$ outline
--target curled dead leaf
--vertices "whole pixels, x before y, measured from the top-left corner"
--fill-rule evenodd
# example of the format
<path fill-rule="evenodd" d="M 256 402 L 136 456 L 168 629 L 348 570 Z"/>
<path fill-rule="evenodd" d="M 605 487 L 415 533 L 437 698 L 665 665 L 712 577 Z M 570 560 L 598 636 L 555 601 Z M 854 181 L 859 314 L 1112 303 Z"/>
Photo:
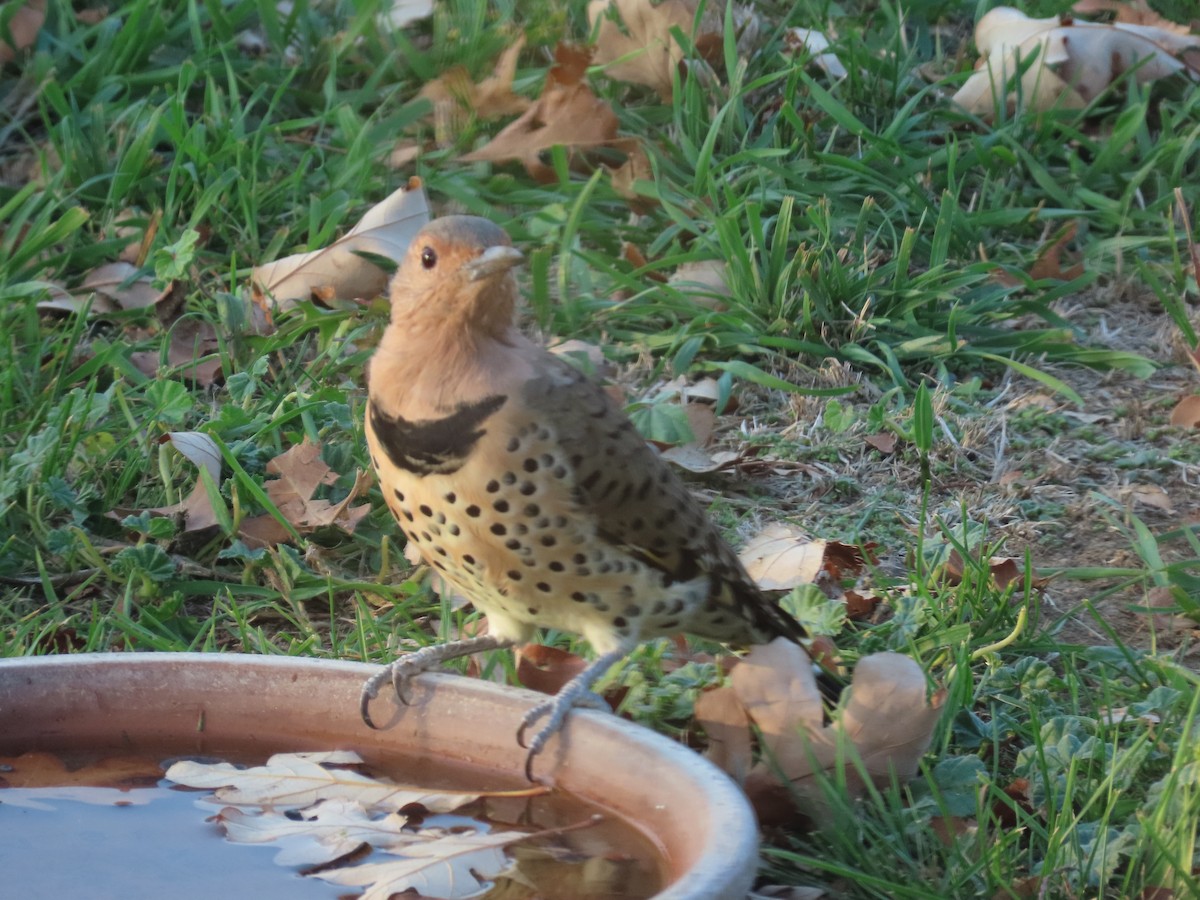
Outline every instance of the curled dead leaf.
<path fill-rule="evenodd" d="M 165 435 L 159 442 L 168 442 L 186 458 L 199 468 L 207 471 L 213 482 L 219 484 L 223 458 L 216 443 L 208 434 L 194 432 L 172 432 Z M 194 487 L 187 497 L 178 503 L 150 509 L 149 512 L 169 516 L 182 514 L 184 518 L 184 531 L 191 532 L 215 526 L 218 520 L 203 480 L 198 478 Z"/>
<path fill-rule="evenodd" d="M 155 287 L 150 277 L 139 274 L 140 269 L 127 262 L 116 262 L 101 266 L 91 271 L 80 285 L 80 291 L 92 291 L 109 299 L 122 309 L 144 308 L 154 306 L 166 298 L 170 292 L 171 286 L 161 290 Z"/>
<path fill-rule="evenodd" d="M 833 79 L 840 79 L 848 76 L 848 71 L 835 53 L 827 52 L 830 43 L 826 36 L 817 30 L 797 27 L 788 30 L 784 36 L 785 46 L 793 53 L 805 52 L 811 54 L 813 63 Z"/>
<path fill-rule="evenodd" d="M 314 298 L 353 300 L 374 297 L 386 288 L 388 273 L 358 254 L 365 252 L 400 263 L 412 237 L 430 220 L 428 204 L 419 179 L 412 179 L 408 186 L 394 192 L 382 202 L 371 208 L 351 230 L 332 244 L 319 250 L 294 255 L 255 267 L 252 276 L 256 302 L 267 311 L 273 306 L 286 309 L 297 301 Z"/>
<path fill-rule="evenodd" d="M 976 45 L 983 59 L 975 72 L 954 95 L 953 102 L 968 111 L 990 120 L 1001 105 L 1014 110 L 1018 97 L 1032 110 L 1083 108 L 1121 75 L 1132 69 L 1139 84 L 1180 73 L 1195 79 L 1198 71 L 1185 59 L 1175 58 L 1186 50 L 1200 47 L 1200 37 L 1151 26 L 1119 22 L 1103 24 L 1056 18 L 1033 19 L 1010 7 L 996 7 L 982 16 L 975 28 Z M 1019 77 L 1019 91 L 1010 89 L 1010 83 Z M 1022 60 L 1027 62 L 1037 56 L 1032 65 L 1022 65 Z"/>
<path fill-rule="evenodd" d="M 781 637 L 765 647 L 754 647 L 733 672 L 732 683 L 745 710 L 760 730 L 767 757 L 747 775 L 746 791 L 765 824 L 777 816 L 784 818 L 795 797 L 803 795 L 816 770 L 843 772 L 850 796 L 858 796 L 865 787 L 863 775 L 877 785 L 913 777 L 928 746 L 945 700 L 945 691 L 937 691 L 929 698 L 925 674 L 914 661 L 900 654 L 880 653 L 863 657 L 856 666 L 847 698 L 833 716 L 833 723 L 823 726 L 820 700 L 808 655 L 798 648 L 789 650 Z M 820 803 L 820 796 L 811 791 L 804 806 Z M 753 668 L 739 679 L 739 671 L 751 660 Z M 852 764 L 845 754 L 854 753 L 859 763 Z M 802 810 L 792 807 L 791 816 Z"/>

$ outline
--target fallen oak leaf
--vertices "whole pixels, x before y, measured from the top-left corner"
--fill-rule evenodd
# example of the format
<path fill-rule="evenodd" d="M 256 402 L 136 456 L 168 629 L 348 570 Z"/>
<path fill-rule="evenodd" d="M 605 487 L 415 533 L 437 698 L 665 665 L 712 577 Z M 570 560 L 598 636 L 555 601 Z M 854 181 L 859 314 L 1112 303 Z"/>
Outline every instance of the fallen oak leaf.
<path fill-rule="evenodd" d="M 747 776 L 746 791 L 764 823 L 784 821 L 802 810 L 798 807 L 787 808 L 803 795 L 806 807 L 821 801 L 818 792 L 805 790 L 817 771 L 839 770 L 851 797 L 859 796 L 865 788 L 864 776 L 876 785 L 912 778 L 929 744 L 945 701 L 944 689 L 928 697 L 926 675 L 912 659 L 896 653 L 875 653 L 859 660 L 841 707 L 833 713 L 833 723 L 823 726 L 811 660 L 804 651 L 781 638 L 764 647 L 754 647 L 735 669 L 730 679 L 744 707 L 760 730 L 767 755 Z M 755 670 L 739 678 L 737 673 L 751 659 Z"/>
<path fill-rule="evenodd" d="M 330 883 L 367 888 L 357 900 L 388 900 L 394 895 L 415 890 L 419 896 L 449 899 L 475 897 L 487 882 L 511 868 L 511 862 L 502 849 L 512 843 L 530 839 L 532 835 L 520 832 L 474 832 L 463 834 L 449 834 L 426 842 L 410 843 L 390 851 L 397 859 L 385 862 L 365 864 L 315 871 L 312 875 Z"/>
<path fill-rule="evenodd" d="M 677 29 L 681 34 L 690 36 L 695 47 L 708 62 L 717 62 L 721 56 L 723 29 L 718 5 L 706 4 L 700 23 L 696 23 L 697 0 L 664 0 L 654 6 L 647 0 L 593 0 L 587 7 L 589 26 L 596 36 L 595 63 L 605 67 L 605 74 L 610 78 L 651 87 L 667 102 L 672 97 L 674 76 L 684 61 L 685 52 L 673 33 Z M 746 30 L 751 40 L 756 28 Z M 743 26 L 754 20 L 743 17 Z"/>
<path fill-rule="evenodd" d="M 617 144 L 618 120 L 610 105 L 595 96 L 583 80 L 590 61 L 590 52 L 585 48 L 560 42 L 555 51 L 555 65 L 549 70 L 541 96 L 525 113 L 505 127 L 486 145 L 460 158 L 467 162 L 520 160 L 533 179 L 545 182 L 557 180 L 553 169 L 541 161 L 539 153 L 557 145 L 574 149 Z"/>
<path fill-rule="evenodd" d="M 514 93 L 512 89 L 518 59 L 525 43 L 525 35 L 521 34 L 515 43 L 503 51 L 491 74 L 478 84 L 474 83 L 465 67 L 455 66 L 423 86 L 417 97 L 429 100 L 432 105 L 437 138 L 440 143 L 451 143 L 461 131 L 468 114 L 484 120 L 522 114 L 532 105 L 530 100 Z"/>
<path fill-rule="evenodd" d="M 187 787 L 213 789 L 215 801 L 236 806 L 269 806 L 280 809 L 303 809 L 325 799 L 352 800 L 367 809 L 392 810 L 418 804 L 433 813 L 450 812 L 479 798 L 480 792 L 430 790 L 384 781 L 340 766 L 361 764 L 362 760 L 352 751 L 323 752 L 274 754 L 262 766 L 240 767 L 226 762 L 210 763 L 182 760 L 171 765 L 165 775 L 168 780 Z"/>
<path fill-rule="evenodd" d="M 321 459 L 321 446 L 306 440 L 267 462 L 266 473 L 279 476 L 264 483 L 267 495 L 285 521 L 302 534 L 324 527 L 336 526 L 351 534 L 358 524 L 370 511 L 370 503 L 351 508 L 351 503 L 366 491 L 372 480 L 370 473 L 359 471 L 349 493 L 337 504 L 314 496 L 321 486 L 334 484 L 340 477 Z M 265 514 L 241 522 L 239 533 L 250 545 L 269 546 L 286 540 L 291 533 L 273 514 Z"/>
<path fill-rule="evenodd" d="M 1200 426 L 1200 395 L 1192 394 L 1182 398 L 1171 411 L 1169 421 L 1172 426 L 1194 429 Z"/>
<path fill-rule="evenodd" d="M 313 866 L 331 862 L 355 850 L 364 843 L 374 846 L 397 845 L 406 839 L 410 841 L 418 839 L 414 833 L 400 831 L 407 825 L 408 817 L 394 812 L 382 818 L 373 818 L 366 808 L 355 800 L 330 799 L 319 801 L 314 805 L 301 811 L 281 812 L 268 807 L 257 813 L 231 806 L 223 808 L 212 820 L 224 828 L 227 839 L 235 843 L 265 843 L 282 842 L 281 848 L 274 858 L 275 865 L 283 866 Z"/>
<path fill-rule="evenodd" d="M 739 551 L 739 557 L 749 575 L 762 590 L 781 591 L 816 582 L 822 570 L 825 554 L 826 541 L 813 539 L 796 526 L 784 523 L 772 523 L 757 534 Z"/>

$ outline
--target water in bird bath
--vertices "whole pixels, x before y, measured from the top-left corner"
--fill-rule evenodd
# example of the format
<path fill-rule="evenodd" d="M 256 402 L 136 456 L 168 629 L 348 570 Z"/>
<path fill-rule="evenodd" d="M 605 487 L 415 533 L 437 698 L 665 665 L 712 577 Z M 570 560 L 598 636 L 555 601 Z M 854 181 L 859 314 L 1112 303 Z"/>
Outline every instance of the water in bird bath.
<path fill-rule="evenodd" d="M 440 808 L 442 791 L 484 791 L 475 773 L 422 766 L 420 791 L 428 795 L 420 806 L 403 793 L 370 813 L 334 805 L 354 796 L 360 778 L 413 782 L 410 765 L 397 758 L 373 766 L 334 764 L 322 767 L 335 787 L 318 802 L 233 803 L 206 790 L 186 789 L 162 777 L 171 760 L 166 749 L 151 754 L 39 753 L 0 759 L 0 830 L 6 896 L 117 898 L 287 898 L 386 897 L 415 885 L 429 896 L 601 900 L 636 900 L 652 896 L 664 885 L 665 862 L 652 843 L 633 827 L 576 798 L 555 791 L 533 796 L 483 796 L 447 813 L 426 813 L 422 806 Z M 268 761 L 232 751 L 220 758 L 240 761 L 243 800 L 277 776 L 311 788 L 312 772 L 304 767 L 316 756 Z M 332 851 L 315 846 L 339 831 L 343 840 Z M 206 756 L 199 771 L 218 760 Z M 239 825 L 241 842 L 229 841 Z M 399 804 L 405 816 L 391 815 Z"/>

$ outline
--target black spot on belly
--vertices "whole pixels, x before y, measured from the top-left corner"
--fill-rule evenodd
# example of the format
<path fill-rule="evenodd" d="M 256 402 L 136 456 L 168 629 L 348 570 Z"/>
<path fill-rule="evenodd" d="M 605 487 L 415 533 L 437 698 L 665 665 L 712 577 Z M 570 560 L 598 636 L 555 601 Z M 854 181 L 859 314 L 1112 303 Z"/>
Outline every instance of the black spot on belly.
<path fill-rule="evenodd" d="M 449 474 L 458 470 L 486 430 L 481 425 L 506 402 L 506 395 L 494 395 L 472 403 L 461 404 L 448 415 L 441 418 L 410 421 L 400 416 L 391 416 L 385 413 L 371 400 L 369 407 L 370 425 L 390 461 L 397 467 L 421 476 L 437 473 Z"/>

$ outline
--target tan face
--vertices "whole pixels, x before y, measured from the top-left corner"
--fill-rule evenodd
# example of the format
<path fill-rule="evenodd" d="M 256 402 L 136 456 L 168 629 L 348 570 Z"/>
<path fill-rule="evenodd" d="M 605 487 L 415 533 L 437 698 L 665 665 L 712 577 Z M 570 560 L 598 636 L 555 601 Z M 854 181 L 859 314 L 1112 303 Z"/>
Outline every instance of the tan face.
<path fill-rule="evenodd" d="M 504 231 L 486 219 L 464 216 L 451 216 L 436 220 L 420 231 L 411 244 L 393 283 L 392 294 L 393 304 L 413 310 L 451 315 L 459 314 L 489 318 L 487 306 L 509 307 L 508 311 L 495 310 L 502 315 L 509 315 L 516 288 L 508 273 L 522 258 Z"/>

